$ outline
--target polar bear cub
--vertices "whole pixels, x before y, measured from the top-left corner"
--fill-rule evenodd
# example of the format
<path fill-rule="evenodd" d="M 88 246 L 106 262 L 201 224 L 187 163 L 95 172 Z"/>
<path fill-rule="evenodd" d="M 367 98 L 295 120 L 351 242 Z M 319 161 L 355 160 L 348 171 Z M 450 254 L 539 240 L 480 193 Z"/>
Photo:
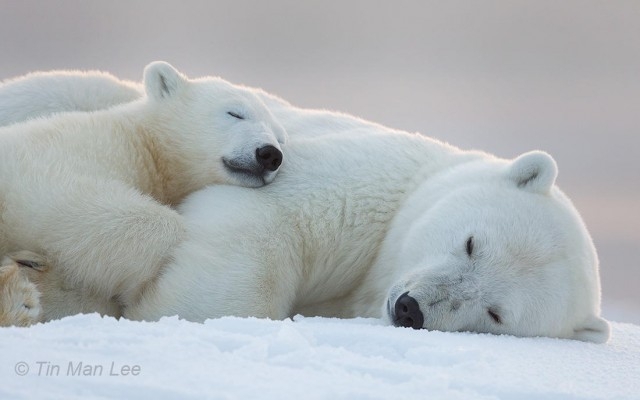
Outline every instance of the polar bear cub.
<path fill-rule="evenodd" d="M 156 62 L 146 66 L 144 74 L 144 96 L 136 101 L 102 111 L 63 113 L 50 118 L 37 119 L 0 128 L 0 255 L 27 249 L 47 256 L 61 272 L 67 285 L 97 293 L 105 299 L 116 298 L 124 304 L 136 298 L 146 283 L 155 278 L 176 245 L 185 238 L 185 227 L 181 216 L 171 208 L 192 192 L 212 183 L 232 184 L 253 187 L 263 186 L 273 180 L 282 161 L 281 145 L 286 139 L 285 131 L 258 97 L 250 91 L 217 78 L 188 79 L 167 63 Z"/>
<path fill-rule="evenodd" d="M 60 268 L 53 268 L 44 256 L 28 251 L 20 251 L 8 254 L 2 258 L 0 265 L 0 326 L 28 326 L 37 322 L 42 322 L 82 313 L 98 313 L 115 317 L 121 317 L 121 305 L 116 301 L 107 301 L 89 290 L 80 290 L 67 284 L 63 275 L 64 270 Z"/>
<path fill-rule="evenodd" d="M 41 319 L 42 308 L 40 302 L 40 298 L 41 292 L 26 271 L 27 267 L 20 264 L 13 258 L 9 256 L 5 256 L 0 261 L 0 326 L 28 326 Z M 62 293 L 62 291 L 56 287 L 49 292 L 57 294 Z M 40 258 L 40 255 L 33 254 L 32 258 Z"/>
<path fill-rule="evenodd" d="M 9 125 L 13 123 L 26 121 L 35 117 L 46 117 L 56 113 L 68 111 L 92 111 L 104 109 L 140 98 L 143 91 L 139 86 L 131 82 L 120 80 L 108 73 L 100 71 L 62 71 L 34 72 L 14 79 L 3 81 L 0 85 L 0 126 Z M 65 97 L 60 97 L 59 93 L 65 93 Z"/>

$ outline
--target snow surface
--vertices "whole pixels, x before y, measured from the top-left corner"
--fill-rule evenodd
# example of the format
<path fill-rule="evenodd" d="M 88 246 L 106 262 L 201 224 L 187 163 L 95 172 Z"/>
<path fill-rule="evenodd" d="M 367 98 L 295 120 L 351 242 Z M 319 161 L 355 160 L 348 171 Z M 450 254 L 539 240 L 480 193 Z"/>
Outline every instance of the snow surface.
<path fill-rule="evenodd" d="M 522 338 L 481 334 L 432 332 L 390 327 L 373 318 L 348 320 L 296 317 L 294 321 L 276 321 L 228 317 L 198 324 L 167 317 L 153 324 L 99 317 L 94 314 L 76 316 L 27 328 L 0 328 L 0 399 L 138 399 L 268 398 L 279 399 L 401 399 L 640 399 L 640 326 L 614 322 L 612 340 L 603 345 L 547 338 Z"/>

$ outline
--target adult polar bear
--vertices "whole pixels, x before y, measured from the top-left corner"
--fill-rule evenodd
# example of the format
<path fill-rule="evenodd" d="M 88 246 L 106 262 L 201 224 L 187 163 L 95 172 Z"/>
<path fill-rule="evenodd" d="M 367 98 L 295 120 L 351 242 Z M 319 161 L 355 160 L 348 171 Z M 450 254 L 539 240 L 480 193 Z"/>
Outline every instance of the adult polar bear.
<path fill-rule="evenodd" d="M 167 63 L 155 62 L 146 67 L 144 74 L 145 96 L 130 103 L 94 113 L 76 112 L 0 128 L 0 257 L 13 251 L 27 249 L 46 255 L 63 275 L 65 286 L 87 290 L 107 300 L 116 297 L 125 304 L 138 297 L 142 287 L 157 275 L 173 248 L 185 238 L 184 220 L 172 207 L 190 193 L 212 183 L 223 183 L 257 187 L 273 180 L 281 161 L 280 142 L 285 141 L 285 132 L 260 99 L 250 91 L 216 78 L 189 80 Z"/>
<path fill-rule="evenodd" d="M 187 223 L 188 237 L 173 253 L 173 259 L 155 285 L 147 287 L 140 302 L 125 309 L 125 316 L 136 319 L 156 319 L 167 314 L 197 321 L 225 315 L 283 318 L 297 314 L 348 317 L 358 316 L 385 317 L 396 325 L 452 331 L 463 330 L 533 336 L 537 335 L 603 342 L 609 337 L 608 323 L 599 316 L 600 291 L 597 256 L 591 240 L 574 206 L 555 185 L 557 171 L 554 159 L 542 152 L 527 153 L 513 160 L 503 160 L 484 153 L 464 151 L 420 135 L 404 133 L 341 114 L 298 109 L 275 97 L 257 92 L 289 132 L 286 164 L 275 183 L 255 191 L 226 186 L 211 187 L 192 195 L 179 208 Z M 59 89 L 60 99 L 70 97 Z"/>

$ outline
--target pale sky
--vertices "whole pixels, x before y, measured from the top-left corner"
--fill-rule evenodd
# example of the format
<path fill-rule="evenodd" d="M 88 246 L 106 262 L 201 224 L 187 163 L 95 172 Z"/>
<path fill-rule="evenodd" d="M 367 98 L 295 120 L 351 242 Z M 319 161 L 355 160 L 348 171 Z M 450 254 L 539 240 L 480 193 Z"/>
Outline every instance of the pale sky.
<path fill-rule="evenodd" d="M 637 254 L 640 238 L 640 1 L 559 1 L 295 1 L 126 1 L 92 2 L 80 0 L 51 2 L 0 0 L 0 80 L 37 70 L 65 69 L 102 69 L 124 78 L 140 80 L 143 67 L 150 61 L 164 59 L 191 76 L 218 75 L 232 82 L 261 87 L 300 106 L 332 109 L 354 114 L 395 128 L 421 132 L 464 148 L 478 148 L 507 158 L 538 148 L 552 153 L 560 168 L 559 184 L 569 194 L 584 217 L 600 254 L 605 312 L 615 319 L 640 323 L 640 267 Z"/>

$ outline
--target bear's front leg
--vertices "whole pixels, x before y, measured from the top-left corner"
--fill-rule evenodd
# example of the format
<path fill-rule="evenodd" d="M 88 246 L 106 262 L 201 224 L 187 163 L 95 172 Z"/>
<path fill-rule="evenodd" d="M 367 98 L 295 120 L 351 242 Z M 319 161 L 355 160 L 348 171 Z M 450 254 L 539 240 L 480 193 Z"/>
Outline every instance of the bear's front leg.
<path fill-rule="evenodd" d="M 0 265 L 0 326 L 29 326 L 40 321 L 42 313 L 40 301 L 40 292 L 34 283 L 30 280 L 26 269 L 30 269 L 37 273 L 44 271 L 46 266 L 44 257 L 34 253 L 24 251 L 10 254 L 2 258 Z"/>
<path fill-rule="evenodd" d="M 31 198 L 46 199 L 37 206 L 21 213 L 19 205 L 26 202 L 23 198 L 8 198 L 12 202 L 6 207 L 19 212 L 5 213 L 5 219 L 11 228 L 15 242 L 31 244 L 25 248 L 36 248 L 48 256 L 62 278 L 64 287 L 89 292 L 106 301 L 116 298 L 123 304 L 136 300 L 145 285 L 156 278 L 161 268 L 167 261 L 174 247 L 181 243 L 185 235 L 183 219 L 177 212 L 119 181 L 105 181 L 71 177 L 53 188 L 38 181 L 25 185 Z"/>

